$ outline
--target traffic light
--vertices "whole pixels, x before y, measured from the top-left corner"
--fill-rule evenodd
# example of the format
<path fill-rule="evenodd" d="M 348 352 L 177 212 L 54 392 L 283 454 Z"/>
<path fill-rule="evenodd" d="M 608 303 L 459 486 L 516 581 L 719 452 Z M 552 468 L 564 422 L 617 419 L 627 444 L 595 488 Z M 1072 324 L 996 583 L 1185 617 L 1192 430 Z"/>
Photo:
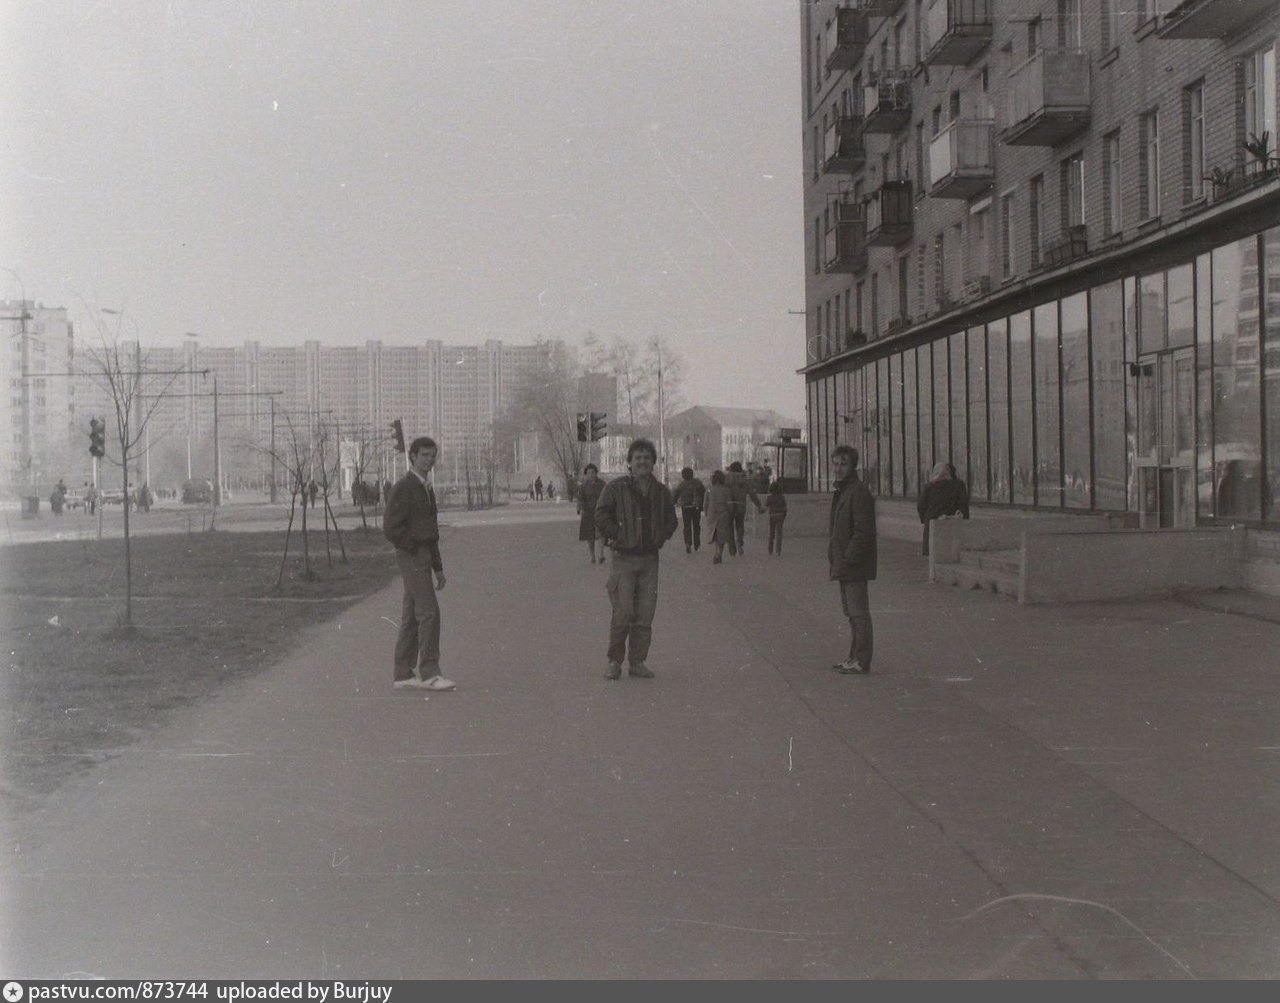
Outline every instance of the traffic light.
<path fill-rule="evenodd" d="M 606 435 L 607 426 L 606 419 L 608 414 L 603 412 L 599 413 L 590 413 L 590 436 L 592 442 L 602 440 Z"/>
<path fill-rule="evenodd" d="M 394 448 L 396 452 L 405 453 L 405 443 L 402 423 L 401 419 L 395 419 L 389 424 L 393 432 Z"/>
<path fill-rule="evenodd" d="M 96 418 L 91 418 L 89 431 L 90 443 L 89 449 L 90 455 L 96 458 L 102 458 L 105 454 L 105 422 Z"/>
<path fill-rule="evenodd" d="M 582 442 L 588 442 L 588 416 L 584 413 L 576 413 L 576 419 L 577 441 Z"/>

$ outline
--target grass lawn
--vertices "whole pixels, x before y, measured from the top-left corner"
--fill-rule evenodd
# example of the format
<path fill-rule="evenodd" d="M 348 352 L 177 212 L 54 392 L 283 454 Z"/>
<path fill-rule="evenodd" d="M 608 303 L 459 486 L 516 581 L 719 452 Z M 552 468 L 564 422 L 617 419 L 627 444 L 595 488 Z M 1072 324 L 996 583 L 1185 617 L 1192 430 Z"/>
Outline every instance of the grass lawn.
<path fill-rule="evenodd" d="M 388 585 L 397 570 L 390 548 L 379 532 L 344 532 L 348 562 L 343 564 L 334 538 L 332 567 L 326 560 L 323 531 L 310 531 L 313 578 L 305 578 L 296 526 L 281 590 L 275 588 L 284 542 L 284 532 L 221 532 L 138 537 L 133 540 L 133 630 L 123 629 L 125 566 L 123 540 L 78 540 L 17 545 L 1 550 L 0 617 L 10 654 L 0 693 L 5 776 L 0 792 L 15 810 L 32 808 L 61 782 L 103 760 L 162 723 L 170 710 L 201 699 L 226 681 L 244 677 L 276 662 L 293 644 L 298 633 Z"/>

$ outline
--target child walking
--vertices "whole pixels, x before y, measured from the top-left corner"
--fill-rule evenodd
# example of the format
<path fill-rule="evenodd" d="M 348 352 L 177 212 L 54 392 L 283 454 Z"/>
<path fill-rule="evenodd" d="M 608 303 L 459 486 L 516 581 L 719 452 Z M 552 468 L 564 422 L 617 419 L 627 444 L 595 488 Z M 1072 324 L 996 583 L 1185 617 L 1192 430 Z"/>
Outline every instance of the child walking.
<path fill-rule="evenodd" d="M 768 552 L 780 556 L 782 551 L 783 527 L 787 514 L 787 505 L 780 481 L 775 481 L 768 487 L 765 506 L 768 516 L 769 527 Z"/>

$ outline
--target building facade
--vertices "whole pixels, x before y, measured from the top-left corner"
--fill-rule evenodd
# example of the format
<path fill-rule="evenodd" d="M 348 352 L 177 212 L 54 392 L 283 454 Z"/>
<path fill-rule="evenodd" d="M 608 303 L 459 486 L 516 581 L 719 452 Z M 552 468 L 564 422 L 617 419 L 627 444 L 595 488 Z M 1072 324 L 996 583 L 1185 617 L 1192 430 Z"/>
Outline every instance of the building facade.
<path fill-rule="evenodd" d="M 830 487 L 829 451 L 838 442 L 858 447 L 866 480 L 881 496 L 914 498 L 933 463 L 951 461 L 977 501 L 1003 506 L 1121 512 L 1143 527 L 1280 522 L 1280 238 L 1276 53 L 1280 6 L 1266 0 L 1192 0 L 1122 4 L 1115 0 L 870 0 L 843 4 L 802 2 L 806 252 L 806 377 L 811 487 Z"/>
<path fill-rule="evenodd" d="M 406 443 L 420 435 L 432 435 L 442 448 L 437 480 L 445 485 L 464 478 L 467 459 L 473 467 L 482 465 L 493 444 L 493 424 L 536 364 L 541 351 L 574 354 L 574 348 L 556 340 L 544 346 L 509 346 L 493 339 L 477 346 L 453 346 L 432 340 L 416 345 L 391 346 L 373 339 L 360 346 L 328 346 L 309 340 L 299 346 L 270 347 L 251 340 L 238 347 L 207 347 L 192 335 L 180 347 L 123 345 L 125 353 L 139 360 L 138 370 L 163 374 L 146 377 L 140 388 L 143 408 L 153 407 L 144 444 L 152 467 L 162 463 L 166 483 L 180 476 L 213 476 L 214 389 L 216 380 L 221 473 L 226 485 L 260 483 L 271 474 L 271 454 L 287 453 L 295 440 L 311 449 L 316 425 L 323 424 L 341 436 L 344 456 L 354 455 L 352 444 L 363 440 L 372 444 L 378 457 L 364 477 L 393 476 L 404 460 L 391 452 L 391 421 L 401 419 Z M 91 353 L 81 352 L 73 361 L 84 376 L 75 410 L 87 424 L 89 415 L 114 413 L 109 395 L 93 374 L 96 367 Z M 134 477 L 150 480 L 150 470 L 140 455 Z"/>
<path fill-rule="evenodd" d="M 702 475 L 717 469 L 724 469 L 735 461 L 746 464 L 773 458 L 760 451 L 765 442 L 778 439 L 780 430 L 789 427 L 801 427 L 801 423 L 787 418 L 774 410 L 696 405 L 674 415 L 666 423 L 667 442 L 671 468 L 677 472 L 686 465 Z"/>
<path fill-rule="evenodd" d="M 48 307 L 29 300 L 7 300 L 0 302 L 0 328 L 4 333 L 4 346 L 0 354 L 0 377 L 8 389 L 7 406 L 0 410 L 0 449 L 3 453 L 3 492 L 6 497 L 32 496 L 46 497 L 59 478 L 65 475 L 75 417 L 75 381 L 69 376 L 74 358 L 74 330 L 65 309 Z M 87 424 L 84 439 L 87 448 Z"/>

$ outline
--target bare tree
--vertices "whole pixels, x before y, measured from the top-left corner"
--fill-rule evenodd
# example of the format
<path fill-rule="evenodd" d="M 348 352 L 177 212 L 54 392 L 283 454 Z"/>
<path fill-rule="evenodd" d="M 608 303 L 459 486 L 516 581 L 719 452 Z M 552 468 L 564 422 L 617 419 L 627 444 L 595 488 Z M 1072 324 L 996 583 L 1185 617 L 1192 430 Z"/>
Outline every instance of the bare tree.
<path fill-rule="evenodd" d="M 565 353 L 551 344 L 540 342 L 538 359 L 524 383 L 516 390 L 508 414 L 504 419 L 511 427 L 538 433 L 541 447 L 559 470 L 566 486 L 585 461 L 587 443 L 578 443 L 576 432 L 577 384 L 578 372 Z"/>
<path fill-rule="evenodd" d="M 314 468 L 319 474 L 319 485 L 324 505 L 324 527 L 327 564 L 332 567 L 332 559 L 329 528 L 331 522 L 341 551 L 341 559 L 346 563 L 345 545 L 330 503 L 331 485 L 337 485 L 340 491 L 341 475 L 340 443 L 336 433 L 337 426 L 322 422 L 317 424 L 313 438 Z"/>
<path fill-rule="evenodd" d="M 368 428 L 359 428 L 347 438 L 353 478 L 353 501 L 359 509 L 363 530 L 367 535 L 370 531 L 366 514 L 366 504 L 370 502 L 372 494 L 364 479 L 367 473 L 373 472 L 376 477 L 384 436 L 375 436 Z"/>
<path fill-rule="evenodd" d="M 633 427 L 645 421 L 655 389 L 646 368 L 647 361 L 639 343 L 616 335 L 608 345 L 600 341 L 592 332 L 588 332 L 583 343 L 583 353 L 587 366 L 592 370 L 608 373 L 616 378 L 621 395 L 620 406 L 626 406 L 627 423 Z"/>
<path fill-rule="evenodd" d="M 307 485 L 312 476 L 314 459 L 309 424 L 296 419 L 289 411 L 281 409 L 276 412 L 282 420 L 278 429 L 278 440 L 274 452 L 268 447 L 259 447 L 261 451 L 273 456 L 287 474 L 290 496 L 290 506 L 282 557 L 276 584 L 277 592 L 283 587 L 283 580 L 299 498 L 302 497 L 301 514 L 301 531 L 305 580 L 309 580 L 315 577 L 310 561 L 306 497 Z"/>
<path fill-rule="evenodd" d="M 122 479 L 125 555 L 125 607 L 120 623 L 127 630 L 132 630 L 132 571 L 129 464 L 132 457 L 135 462 L 146 454 L 140 445 L 144 440 L 148 424 L 160 403 L 179 375 L 178 371 L 148 373 L 140 342 L 135 340 L 131 351 L 121 346 L 120 329 L 123 313 L 113 312 L 118 321 L 113 329 L 99 319 L 99 311 L 90 310 L 89 314 L 99 336 L 99 345 L 85 350 L 88 375 L 107 395 L 114 414 L 114 444 L 119 450 L 114 457 L 109 450 L 103 459 L 120 467 Z M 110 429 L 112 415 L 106 415 L 107 425 Z"/>

